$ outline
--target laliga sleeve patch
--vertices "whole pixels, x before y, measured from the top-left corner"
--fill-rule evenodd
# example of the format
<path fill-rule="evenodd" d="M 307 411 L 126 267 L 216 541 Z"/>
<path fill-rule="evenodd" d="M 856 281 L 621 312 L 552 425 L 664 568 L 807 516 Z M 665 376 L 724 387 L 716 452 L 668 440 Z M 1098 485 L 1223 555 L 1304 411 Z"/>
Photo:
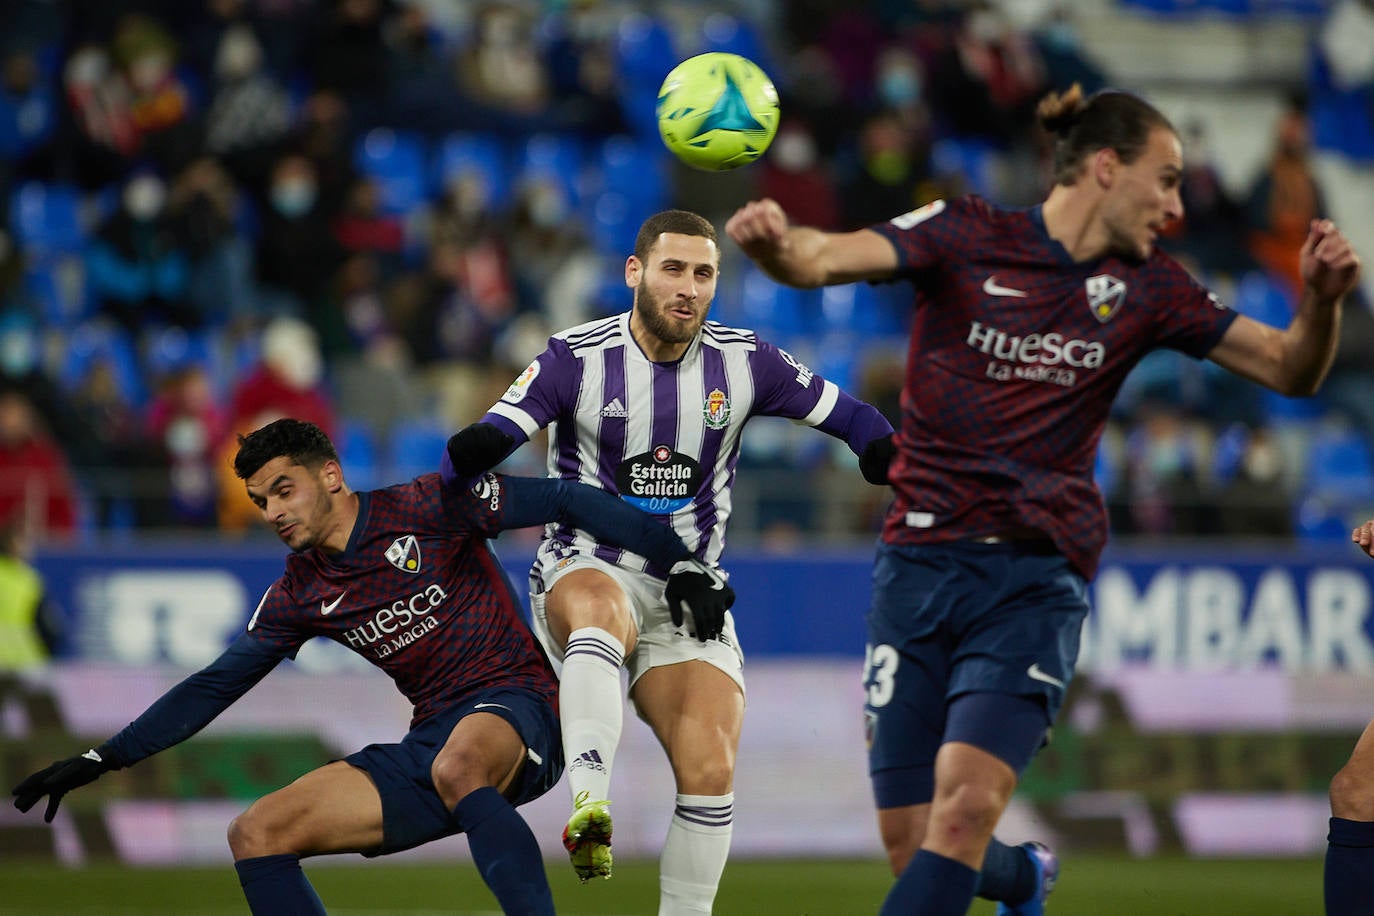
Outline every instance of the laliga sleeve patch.
<path fill-rule="evenodd" d="M 523 400 L 527 394 L 531 385 L 540 372 L 540 364 L 536 359 L 516 378 L 508 388 L 502 398 L 503 401 L 514 404 Z"/>
<path fill-rule="evenodd" d="M 946 207 L 946 202 L 940 199 L 891 219 L 889 223 L 898 229 L 907 230 L 943 212 Z"/>

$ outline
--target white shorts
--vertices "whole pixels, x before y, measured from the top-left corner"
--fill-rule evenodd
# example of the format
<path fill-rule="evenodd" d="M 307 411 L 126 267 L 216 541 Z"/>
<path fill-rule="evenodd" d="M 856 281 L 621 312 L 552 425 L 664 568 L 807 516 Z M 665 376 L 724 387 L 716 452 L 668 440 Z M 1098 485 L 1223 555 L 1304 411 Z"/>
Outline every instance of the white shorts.
<path fill-rule="evenodd" d="M 615 580 L 628 598 L 638 633 L 635 649 L 624 659 L 631 688 L 640 676 L 652 668 L 693 660 L 708 662 L 730 676 L 743 692 L 743 654 L 737 639 L 731 613 L 727 611 L 721 637 L 703 643 L 688 632 L 688 626 L 674 627 L 663 592 L 663 581 L 646 573 L 627 570 L 588 554 L 577 554 L 560 558 L 540 553 L 531 572 L 531 603 L 534 631 L 559 676 L 562 670 L 563 650 L 550 636 L 545 605 L 547 593 L 562 576 L 576 569 L 596 569 Z"/>

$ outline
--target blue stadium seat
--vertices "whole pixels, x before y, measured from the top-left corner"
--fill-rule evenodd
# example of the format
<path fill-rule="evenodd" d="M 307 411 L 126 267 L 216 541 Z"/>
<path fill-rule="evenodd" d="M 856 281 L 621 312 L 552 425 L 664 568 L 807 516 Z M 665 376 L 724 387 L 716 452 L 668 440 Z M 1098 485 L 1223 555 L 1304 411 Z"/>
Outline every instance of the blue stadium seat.
<path fill-rule="evenodd" d="M 636 135 L 650 142 L 658 137 L 656 109 L 658 91 L 666 74 L 681 57 L 675 47 L 671 28 L 663 19 L 636 12 L 625 15 L 618 26 L 614 50 L 618 77 L 617 86 L 622 113 Z"/>
<path fill-rule="evenodd" d="M 1343 426 L 1327 428 L 1322 427 L 1315 430 L 1309 442 L 1303 489 L 1307 494 L 1326 495 L 1338 498 L 1343 505 L 1349 505 L 1374 498 L 1374 456 L 1366 439 L 1354 430 Z"/>
<path fill-rule="evenodd" d="M 1300 542 L 1315 545 L 1326 545 L 1349 544 L 1350 533 L 1354 526 L 1337 505 L 1328 500 L 1313 495 L 1300 501 L 1295 511 L 1295 533 Z"/>
<path fill-rule="evenodd" d="M 617 190 L 607 190 L 597 195 L 591 206 L 591 217 L 590 224 L 592 240 L 597 250 L 609 256 L 622 258 L 633 250 L 642 211 L 635 207 L 627 195 Z"/>
<path fill-rule="evenodd" d="M 391 482 L 383 479 L 379 449 L 373 429 L 363 421 L 345 418 L 340 421 L 340 427 L 335 442 L 350 487 L 355 490 L 368 490 L 377 488 Z"/>
<path fill-rule="evenodd" d="M 1282 329 L 1288 325 L 1294 315 L 1294 301 L 1292 295 L 1283 284 L 1264 270 L 1257 269 L 1248 271 L 1243 275 L 1237 285 L 1233 307 L 1241 314 Z"/>
<path fill-rule="evenodd" d="M 131 405 L 140 406 L 146 403 L 148 394 L 135 345 L 131 338 L 119 328 L 102 322 L 88 322 L 75 327 L 67 338 L 64 357 L 58 371 L 58 379 L 63 388 L 69 392 L 79 387 L 95 362 L 103 360 L 109 364 L 121 394 Z"/>
<path fill-rule="evenodd" d="M 749 20 L 724 12 L 719 11 L 710 14 L 702 19 L 700 27 L 700 50 L 690 53 L 721 52 L 732 53 L 750 59 L 771 76 L 773 72 L 766 47 L 755 24 Z"/>
<path fill-rule="evenodd" d="M 427 149 L 423 139 L 417 134 L 383 127 L 370 130 L 357 141 L 354 152 L 355 167 L 361 172 L 379 183 L 382 209 L 389 214 L 409 214 L 427 200 Z"/>
<path fill-rule="evenodd" d="M 82 202 L 80 193 L 76 188 L 66 185 L 28 181 L 15 190 L 10 201 L 9 224 L 31 263 L 47 263 L 63 255 L 81 253 L 88 238 L 81 217 Z"/>
<path fill-rule="evenodd" d="M 679 58 L 674 42 L 672 28 L 663 18 L 639 12 L 630 12 L 621 18 L 617 30 L 615 45 L 615 60 L 621 83 L 627 90 L 636 91 L 647 87 L 655 94 L 664 77 Z"/>
<path fill-rule="evenodd" d="M 227 393 L 227 381 L 221 365 L 214 331 L 192 331 L 176 326 L 165 326 L 147 330 L 143 336 L 142 361 L 146 379 L 154 384 L 160 379 L 173 372 L 192 365 L 202 367 L 210 378 L 215 391 L 222 395 Z"/>
<path fill-rule="evenodd" d="M 467 132 L 455 132 L 441 139 L 435 154 L 432 180 L 434 193 L 439 196 L 445 193 L 450 182 L 464 174 L 471 173 L 481 177 L 487 189 L 489 206 L 494 210 L 504 209 L 510 202 L 512 181 L 506 152 L 500 139 L 494 134 Z"/>
<path fill-rule="evenodd" d="M 580 139 L 574 135 L 544 132 L 531 135 L 519 150 L 517 157 L 517 171 L 520 180 L 539 178 L 556 180 L 564 190 L 569 201 L 575 206 L 581 205 L 583 188 L 581 182 L 585 159 L 585 153 Z"/>
<path fill-rule="evenodd" d="M 817 332 L 821 325 L 819 313 L 820 302 L 813 291 L 799 289 L 776 283 L 758 268 L 750 264 L 743 268 L 736 307 L 732 312 L 739 318 L 719 318 L 723 321 L 736 321 L 755 330 L 767 339 Z M 824 293 L 843 287 L 826 287 Z"/>
<path fill-rule="evenodd" d="M 936 141 L 931 148 L 932 165 L 937 175 L 962 175 L 967 191 L 996 202 L 1001 183 L 998 174 L 1000 153 L 990 143 L 972 138 L 947 137 Z"/>
<path fill-rule="evenodd" d="M 419 475 L 439 470 L 441 458 L 449 437 L 453 431 L 436 419 L 424 417 L 408 419 L 399 423 L 393 428 L 390 438 L 389 482 L 407 481 Z"/>
<path fill-rule="evenodd" d="M 35 260 L 29 264 L 24 273 L 24 290 L 37 305 L 43 324 L 53 327 L 70 327 L 90 317 L 95 309 L 87 279 L 86 265 L 80 256 L 73 253 L 50 258 L 47 262 Z"/>
<path fill-rule="evenodd" d="M 603 140 L 595 147 L 590 165 L 590 186 L 603 191 L 614 191 L 624 195 L 631 201 L 633 207 L 645 216 L 666 208 L 670 203 L 672 192 L 669 168 L 671 155 L 659 140 L 647 141 L 624 135 L 614 135 Z"/>
<path fill-rule="evenodd" d="M 837 286 L 824 287 L 820 292 L 820 326 L 827 330 L 847 330 L 875 337 L 903 337 L 909 329 L 907 319 L 910 292 L 902 285 L 876 286 L 865 281 Z"/>

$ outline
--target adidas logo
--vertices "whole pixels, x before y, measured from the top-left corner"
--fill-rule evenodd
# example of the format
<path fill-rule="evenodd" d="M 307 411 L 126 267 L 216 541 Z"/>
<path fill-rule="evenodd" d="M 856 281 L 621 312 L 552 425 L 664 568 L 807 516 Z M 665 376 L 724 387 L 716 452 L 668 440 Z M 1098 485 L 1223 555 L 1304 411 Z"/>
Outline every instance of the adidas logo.
<path fill-rule="evenodd" d="M 603 407 L 600 414 L 603 418 L 627 418 L 628 412 L 617 396 L 614 398 Z"/>
<path fill-rule="evenodd" d="M 598 750 L 592 749 L 581 753 L 571 763 L 567 768 L 570 771 L 581 768 L 585 768 L 591 770 L 601 772 L 606 772 L 606 768 Z"/>

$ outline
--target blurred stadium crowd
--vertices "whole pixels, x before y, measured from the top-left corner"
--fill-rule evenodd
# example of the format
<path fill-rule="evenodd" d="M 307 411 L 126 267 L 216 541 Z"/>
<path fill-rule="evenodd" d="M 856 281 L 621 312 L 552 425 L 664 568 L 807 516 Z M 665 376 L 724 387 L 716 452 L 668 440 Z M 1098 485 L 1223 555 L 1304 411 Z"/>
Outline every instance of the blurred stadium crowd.
<path fill-rule="evenodd" d="M 478 417 L 556 329 L 629 307 L 621 270 L 640 220 L 667 205 L 696 209 L 718 223 L 749 196 L 772 195 L 799 221 L 827 228 L 861 227 L 942 196 L 974 190 L 1007 205 L 1031 204 L 1044 190 L 1047 151 L 1030 118 L 1043 91 L 1078 81 L 1090 92 L 1113 80 L 1076 37 L 1073 3 L 1036 2 L 1036 16 L 1008 18 L 995 3 L 818 0 L 654 3 L 419 0 L 5 0 L 0 69 L 0 190 L 8 217 L 0 237 L 0 520 L 45 538 L 80 539 L 127 531 L 252 531 L 253 513 L 227 466 L 235 435 L 285 413 L 317 421 L 336 437 L 355 488 L 387 483 L 431 468 L 449 431 Z M 1184 358 L 1154 358 L 1132 376 L 1099 457 L 1117 534 L 1346 537 L 1351 507 L 1374 504 L 1374 319 L 1363 296 L 1349 304 L 1342 350 L 1323 395 L 1299 402 L 1268 396 Z M 1298 246 L 1309 218 L 1326 213 L 1325 193 L 1309 164 L 1314 142 L 1374 163 L 1372 62 L 1335 58 L 1314 40 L 1309 80 L 1287 88 L 1270 155 L 1247 195 L 1232 195 L 1217 177 L 1205 123 L 1180 124 L 1187 145 L 1186 218 L 1166 244 L 1241 311 L 1282 326 L 1293 309 Z M 728 248 L 713 317 L 755 328 L 895 418 L 906 325 L 901 290 L 862 285 L 808 293 L 775 287 Z M 682 168 L 661 147 L 653 114 L 658 84 L 676 60 L 712 49 L 755 58 L 780 86 L 784 122 L 765 161 L 734 173 L 710 175 Z M 865 489 L 843 450 L 783 425 L 759 427 L 747 447 L 735 534 L 738 538 L 870 537 L 883 496 Z M 1374 28 L 1374 15 L 1361 3 L 1155 0 L 1120 5 L 1164 17 L 1207 7 L 1236 18 L 1299 16 L 1315 34 L 1340 15 L 1345 36 Z M 536 473 L 541 455 L 529 448 L 515 459 Z M 1350 42 L 1357 59 L 1374 43 Z"/>

